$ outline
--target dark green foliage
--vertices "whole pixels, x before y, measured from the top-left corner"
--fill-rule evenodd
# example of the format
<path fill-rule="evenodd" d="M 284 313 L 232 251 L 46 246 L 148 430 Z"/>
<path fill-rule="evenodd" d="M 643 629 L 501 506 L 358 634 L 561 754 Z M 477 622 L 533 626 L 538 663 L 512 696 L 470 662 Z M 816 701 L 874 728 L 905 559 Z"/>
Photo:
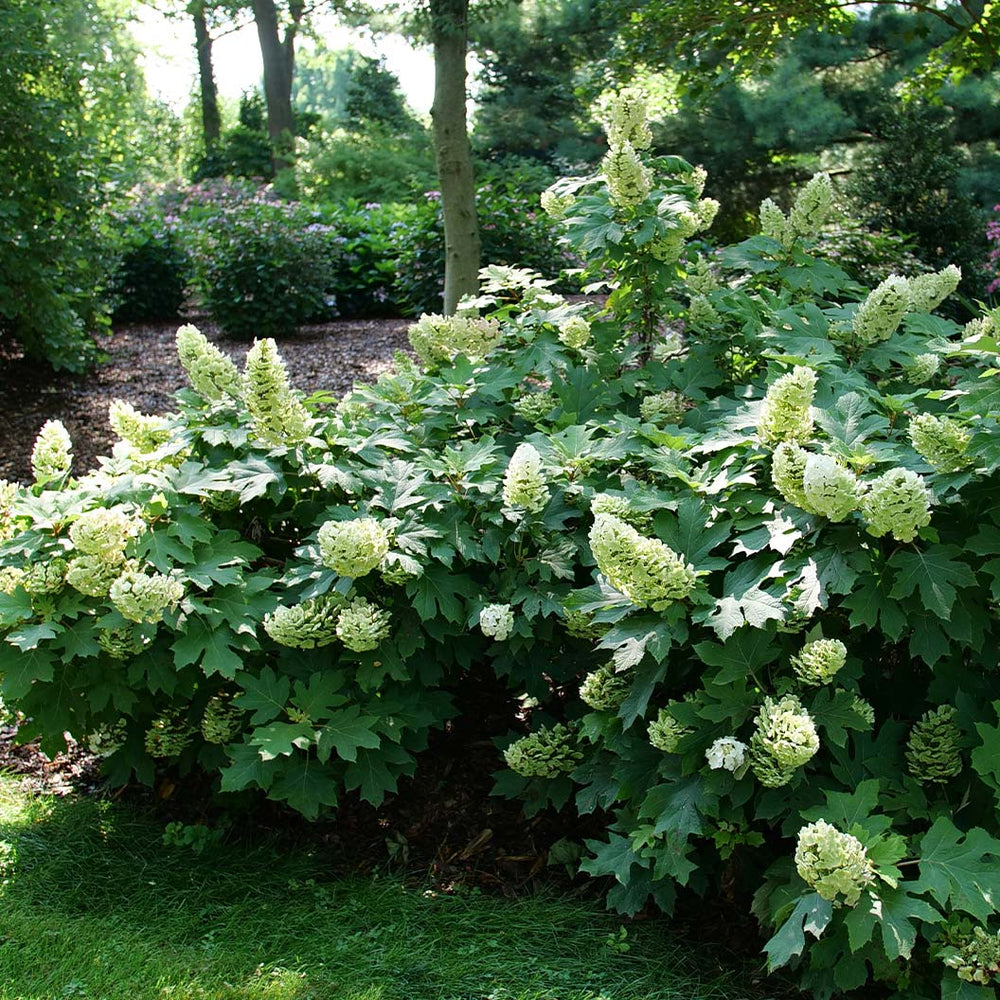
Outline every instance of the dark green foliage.
<path fill-rule="evenodd" d="M 19 344 L 29 356 L 56 367 L 80 371 L 93 358 L 92 334 L 106 328 L 107 320 L 94 293 L 102 282 L 102 261 L 93 213 L 101 168 L 97 146 L 101 130 L 88 120 L 86 105 L 93 95 L 92 83 L 84 78 L 80 66 L 95 46 L 108 40 L 108 26 L 94 4 L 81 0 L 53 3 L 15 0 L 6 5 L 0 23 L 0 236 L 0 335 Z"/>
<path fill-rule="evenodd" d="M 519 174 L 514 173 L 480 186 L 477 191 L 477 207 L 483 259 L 487 263 L 523 266 L 537 270 L 547 278 L 558 279 L 563 269 L 575 267 L 576 261 L 560 244 L 558 230 L 540 209 L 537 195 L 532 192 L 537 183 L 534 175 L 528 175 L 523 183 Z M 444 268 L 444 238 L 439 192 L 428 192 L 417 212 L 397 229 L 399 267 L 396 287 L 399 300 L 404 303 L 408 314 L 441 311 Z"/>
<path fill-rule="evenodd" d="M 953 133 L 947 113 L 932 106 L 913 103 L 887 108 L 875 123 L 876 145 L 864 156 L 850 187 L 866 221 L 875 228 L 892 230 L 911 236 L 918 254 L 933 270 L 951 262 L 962 266 L 967 291 L 974 296 L 983 293 L 982 270 L 986 256 L 985 217 L 970 197 L 961 190 L 958 177 L 963 160 L 955 148 Z"/>
<path fill-rule="evenodd" d="M 108 279 L 107 296 L 112 305 L 114 321 L 126 323 L 176 319 L 184 303 L 191 274 L 191 260 L 178 229 L 176 217 L 169 220 L 150 202 L 135 204 L 109 216 L 107 225 L 112 232 L 116 260 Z"/>
<path fill-rule="evenodd" d="M 762 234 L 700 262 L 683 238 L 705 226 L 714 206 L 698 198 L 702 177 L 679 157 L 648 161 L 634 197 L 605 174 L 561 185 L 547 202 L 593 273 L 614 273 L 616 290 L 601 317 L 554 297 L 531 271 L 487 267 L 477 306 L 491 317 L 419 323 L 410 337 L 429 367 L 400 356 L 394 369 L 325 413 L 307 414 L 267 343 L 254 347 L 244 377 L 188 329 L 179 335 L 196 392 L 183 392 L 157 451 L 141 433 L 94 477 L 9 498 L 0 600 L 0 693 L 54 749 L 67 732 L 119 744 L 106 763 L 115 780 L 152 780 L 158 767 L 206 769 L 226 792 L 257 788 L 311 817 L 334 807 L 346 789 L 376 804 L 413 770 L 430 730 L 455 711 L 447 695 L 472 669 L 490 669 L 530 704 L 531 742 L 505 741 L 523 773 L 500 773 L 497 792 L 523 797 L 528 812 L 573 801 L 581 813 L 608 812 L 608 834 L 590 839 L 582 871 L 614 880 L 608 903 L 625 913 L 730 890 L 763 924 L 770 967 L 791 966 L 815 995 L 907 983 L 916 996 L 961 996 L 962 982 L 943 958 L 974 939 L 955 922 L 963 915 L 991 935 L 1000 915 L 997 741 L 1000 435 L 995 314 L 965 329 L 940 315 L 928 281 L 897 278 L 871 293 L 812 251 L 833 192 L 823 176 L 806 185 L 787 217 L 770 207 Z M 93 549 L 122 573 L 106 594 L 89 579 L 61 584 L 57 567 Z M 939 472 L 924 459 L 933 422 L 919 416 L 949 416 L 959 472 Z M 628 690 L 594 711 L 576 692 L 600 668 L 624 677 Z M 842 652 L 824 654 L 827 671 L 802 672 L 805 645 L 823 639 Z M 113 546 L 85 524 L 94 517 L 127 521 Z M 667 392 L 688 398 L 667 421 L 647 420 Z M 143 578 L 155 599 L 145 621 L 129 626 Z M 541 390 L 552 394 L 547 412 L 516 405 Z M 953 274 L 929 279 L 947 294 Z"/>
<path fill-rule="evenodd" d="M 217 214 L 201 225 L 195 236 L 195 285 L 213 319 L 230 335 L 242 338 L 291 335 L 302 323 L 326 321 L 334 316 L 336 288 L 333 234 L 317 215 L 300 206 L 251 200 Z"/>

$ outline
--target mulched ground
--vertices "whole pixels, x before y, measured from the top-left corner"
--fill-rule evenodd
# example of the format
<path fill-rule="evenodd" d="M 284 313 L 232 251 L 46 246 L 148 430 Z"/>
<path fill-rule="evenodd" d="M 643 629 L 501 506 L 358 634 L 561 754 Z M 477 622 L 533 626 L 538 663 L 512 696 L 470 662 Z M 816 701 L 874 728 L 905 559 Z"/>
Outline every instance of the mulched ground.
<path fill-rule="evenodd" d="M 0 411 L 5 416 L 0 425 L 0 480 L 31 482 L 30 453 L 36 434 L 47 419 L 61 419 L 74 442 L 74 474 L 81 475 L 95 466 L 96 457 L 109 453 L 114 438 L 107 423 L 108 403 L 121 398 L 147 413 L 164 413 L 172 408 L 172 394 L 187 383 L 177 358 L 174 341 L 176 326 L 125 326 L 100 342 L 109 359 L 88 375 L 55 374 L 22 356 L 0 356 Z M 358 381 L 370 381 L 389 366 L 396 350 L 408 347 L 406 336 L 409 319 L 344 321 L 302 329 L 295 338 L 283 340 L 278 344 L 294 385 L 308 394 L 323 389 L 342 396 Z M 221 349 L 241 365 L 250 343 L 223 337 L 210 321 L 191 320 Z"/>

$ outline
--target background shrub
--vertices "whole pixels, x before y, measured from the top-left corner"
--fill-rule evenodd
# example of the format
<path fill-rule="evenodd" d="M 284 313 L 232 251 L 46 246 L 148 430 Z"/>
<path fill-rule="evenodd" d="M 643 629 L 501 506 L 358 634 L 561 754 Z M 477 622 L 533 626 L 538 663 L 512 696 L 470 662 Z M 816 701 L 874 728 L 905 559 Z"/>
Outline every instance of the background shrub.
<path fill-rule="evenodd" d="M 141 322 L 176 319 L 185 301 L 192 262 L 178 230 L 177 217 L 166 217 L 152 200 L 143 200 L 109 215 L 107 226 L 111 231 L 113 244 L 116 248 L 114 265 L 108 279 L 107 294 L 112 305 L 113 319 L 117 322 Z"/>
<path fill-rule="evenodd" d="M 300 324 L 324 321 L 335 316 L 336 296 L 335 258 L 337 251 L 334 232 L 316 214 L 296 204 L 276 204 L 261 200 L 249 200 L 216 212 L 200 224 L 196 232 L 195 285 L 209 314 L 230 336 L 244 338 L 292 335 Z"/>

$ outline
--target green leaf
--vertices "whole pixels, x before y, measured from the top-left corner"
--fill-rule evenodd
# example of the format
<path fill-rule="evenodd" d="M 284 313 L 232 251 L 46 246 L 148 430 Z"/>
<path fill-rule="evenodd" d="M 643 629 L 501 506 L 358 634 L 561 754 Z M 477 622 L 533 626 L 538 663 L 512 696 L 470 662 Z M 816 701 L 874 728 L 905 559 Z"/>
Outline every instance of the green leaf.
<path fill-rule="evenodd" d="M 800 898 L 789 916 L 780 928 L 765 945 L 763 949 L 768 957 L 768 969 L 772 971 L 785 965 L 794 957 L 801 955 L 805 944 L 805 931 L 818 938 L 823 934 L 832 917 L 832 903 L 822 897 L 815 891 Z"/>
<path fill-rule="evenodd" d="M 853 708 L 855 696 L 847 690 L 824 687 L 818 691 L 809 706 L 810 713 L 818 724 L 825 730 L 827 739 L 837 746 L 844 747 L 847 742 L 847 729 L 862 732 L 869 730 L 868 725 Z"/>
<path fill-rule="evenodd" d="M 676 520 L 669 518 L 660 532 L 661 539 L 676 552 L 682 555 L 698 570 L 723 569 L 727 564 L 724 559 L 710 557 L 709 553 L 728 539 L 731 533 L 731 525 L 727 523 L 709 524 L 713 510 L 698 497 L 686 497 L 676 507 Z"/>
<path fill-rule="evenodd" d="M 412 774 L 415 764 L 413 757 L 403 748 L 393 743 L 383 743 L 376 749 L 359 751 L 357 761 L 348 764 L 345 773 L 344 783 L 348 790 L 359 789 L 362 799 L 377 807 L 384 799 L 386 793 L 395 791 L 399 774 Z"/>
<path fill-rule="evenodd" d="M 250 722 L 256 726 L 270 721 L 278 716 L 284 709 L 290 693 L 290 683 L 288 677 L 276 675 L 272 668 L 264 667 L 259 676 L 244 672 L 239 674 L 235 679 L 244 691 L 233 700 L 242 708 L 254 712 Z"/>
<path fill-rule="evenodd" d="M 175 536 L 176 527 L 171 523 L 163 527 L 159 526 L 141 536 L 138 546 L 138 557 L 151 563 L 159 572 L 166 573 L 178 566 L 184 566 L 194 561 L 194 552 L 190 546 Z"/>
<path fill-rule="evenodd" d="M 667 835 L 685 842 L 689 836 L 701 834 L 704 828 L 699 810 L 703 797 L 703 785 L 699 776 L 691 776 L 673 783 L 656 785 L 647 792 L 640 808 L 639 816 L 654 820 L 654 835 Z"/>
<path fill-rule="evenodd" d="M 925 607 L 942 619 L 948 620 L 957 595 L 956 587 L 974 586 L 976 582 L 975 574 L 967 564 L 957 559 L 963 552 L 955 545 L 932 545 L 922 551 L 900 550 L 893 555 L 888 564 L 897 570 L 894 585 L 888 596 L 893 599 L 907 598 L 917 589 Z"/>
<path fill-rule="evenodd" d="M 220 769 L 222 791 L 239 791 L 252 786 L 266 787 L 265 769 L 257 748 L 248 744 L 239 744 L 228 748 L 230 763 Z"/>
<path fill-rule="evenodd" d="M 10 702 L 15 702 L 28 694 L 34 682 L 50 682 L 53 678 L 56 658 L 53 652 L 44 648 L 38 648 L 22 652 L 6 644 L 0 644 L 0 695 Z"/>
<path fill-rule="evenodd" d="M 981 744 L 972 750 L 971 759 L 974 770 L 996 791 L 1000 792 L 1000 726 L 991 726 L 984 723 L 976 723 L 976 730 L 982 740 Z M 994 711 L 1000 718 L 1000 700 L 992 703 Z"/>
<path fill-rule="evenodd" d="M 269 797 L 286 803 L 312 821 L 317 818 L 322 806 L 336 806 L 338 801 L 338 791 L 336 781 L 320 763 L 308 757 L 297 755 L 288 761 L 283 770 L 270 786 Z"/>
<path fill-rule="evenodd" d="M 239 645 L 238 639 L 227 626 L 210 626 L 200 617 L 190 616 L 187 621 L 187 630 L 172 644 L 175 660 L 175 665 L 179 668 L 200 663 L 205 676 L 217 674 L 231 680 L 243 666 L 242 656 L 232 648 Z"/>
<path fill-rule="evenodd" d="M 912 894 L 915 883 L 900 883 L 898 888 L 881 887 L 877 893 L 864 893 L 859 901 L 848 913 L 845 919 L 851 949 L 856 952 L 871 940 L 875 926 L 880 928 L 884 951 L 891 961 L 899 958 L 910 959 L 917 935 L 916 921 L 924 921 L 936 924 L 942 920 L 941 914 L 925 900 Z"/>
<path fill-rule="evenodd" d="M 984 923 L 1000 908 L 1000 842 L 978 827 L 962 833 L 947 817 L 939 817 L 923 837 L 918 848 L 920 877 L 914 885 L 916 892 L 929 892 L 939 905 L 964 911 Z"/>
<path fill-rule="evenodd" d="M 352 762 L 357 760 L 359 748 L 374 749 L 380 747 L 381 741 L 377 733 L 372 732 L 372 728 L 379 720 L 373 716 L 362 716 L 360 706 L 352 705 L 333 713 L 319 731 L 317 747 L 318 757 L 322 763 L 328 760 L 334 751 L 340 759 Z"/>
<path fill-rule="evenodd" d="M 466 617 L 464 602 L 461 595 L 470 593 L 470 581 L 464 576 L 451 573 L 445 566 L 433 565 L 426 569 L 423 575 L 418 580 L 407 583 L 406 592 L 413 602 L 413 606 L 424 621 L 429 621 L 436 617 L 439 613 L 449 621 L 455 623 L 463 623 Z"/>
<path fill-rule="evenodd" d="M 36 649 L 42 641 L 54 638 L 60 633 L 64 631 L 64 626 L 50 623 L 41 623 L 39 624 L 23 626 L 8 633 L 5 637 L 5 642 L 23 651 Z"/>
<path fill-rule="evenodd" d="M 707 642 L 695 644 L 694 650 L 703 663 L 720 671 L 711 679 L 713 684 L 724 685 L 737 681 L 745 681 L 753 678 L 756 671 L 775 660 L 780 654 L 780 649 L 774 641 L 774 636 L 757 629 L 740 632 L 726 640 L 723 645 Z"/>
<path fill-rule="evenodd" d="M 13 594 L 8 594 L 0 591 L 0 626 L 10 626 L 35 617 L 31 602 L 31 596 L 20 586 L 15 589 Z"/>
<path fill-rule="evenodd" d="M 315 741 L 316 734 L 311 724 L 307 722 L 273 722 L 266 726 L 258 726 L 250 736 L 248 742 L 258 748 L 261 759 L 265 761 L 272 760 L 279 756 L 291 756 L 296 749 L 305 750 Z"/>
<path fill-rule="evenodd" d="M 293 705 L 308 718 L 314 722 L 321 721 L 346 702 L 348 697 L 344 694 L 345 678 L 343 671 L 334 670 L 313 673 L 307 683 L 296 681 L 292 701 Z"/>
<path fill-rule="evenodd" d="M 629 838 L 610 831 L 608 843 L 590 839 L 584 841 L 585 845 L 595 856 L 585 859 L 580 863 L 580 870 L 596 877 L 612 874 L 620 884 L 628 883 L 633 866 L 638 865 L 645 868 L 645 862 L 633 849 Z"/>

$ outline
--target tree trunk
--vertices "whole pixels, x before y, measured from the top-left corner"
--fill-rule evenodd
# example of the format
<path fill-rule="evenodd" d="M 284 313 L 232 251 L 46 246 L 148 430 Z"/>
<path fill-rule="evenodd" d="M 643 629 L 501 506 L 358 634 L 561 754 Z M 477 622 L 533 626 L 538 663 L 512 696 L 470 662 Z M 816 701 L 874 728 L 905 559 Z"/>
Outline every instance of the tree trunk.
<path fill-rule="evenodd" d="M 204 2 L 195 2 L 190 8 L 194 23 L 199 74 L 202 122 L 205 151 L 210 153 L 219 142 L 221 131 L 221 124 L 216 85 L 214 77 L 212 51 L 212 39 L 208 30 Z"/>
<path fill-rule="evenodd" d="M 303 0 L 289 0 L 290 23 L 286 26 L 284 40 L 280 35 L 278 14 L 274 0 L 251 0 L 262 57 L 268 132 L 272 145 L 272 156 L 276 171 L 291 165 L 291 150 L 294 133 L 294 122 L 291 99 L 294 64 L 294 39 L 304 13 Z"/>
<path fill-rule="evenodd" d="M 445 259 L 444 314 L 453 314 L 460 297 L 477 292 L 480 261 L 480 239 L 477 221 L 471 147 L 468 135 L 466 113 L 466 63 L 469 0 L 430 0 L 435 68 L 435 87 L 432 112 L 435 152 L 444 219 Z"/>

